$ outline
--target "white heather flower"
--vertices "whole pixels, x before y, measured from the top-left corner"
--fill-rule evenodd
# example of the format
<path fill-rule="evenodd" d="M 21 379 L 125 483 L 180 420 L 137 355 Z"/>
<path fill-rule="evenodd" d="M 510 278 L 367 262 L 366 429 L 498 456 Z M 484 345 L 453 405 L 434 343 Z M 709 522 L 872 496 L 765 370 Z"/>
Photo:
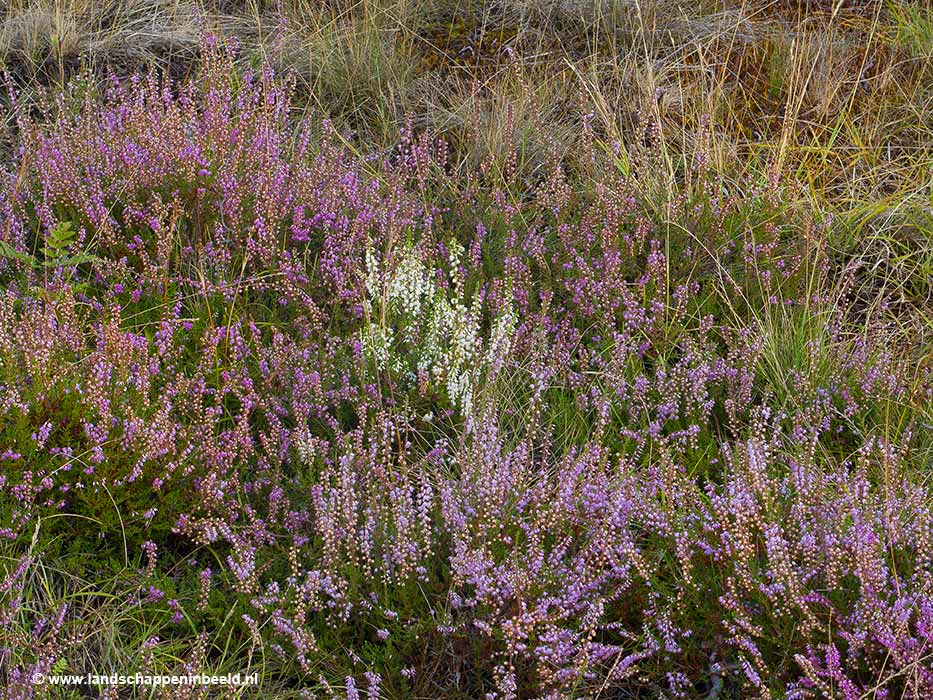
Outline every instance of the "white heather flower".
<path fill-rule="evenodd" d="M 429 298 L 435 294 L 435 288 L 426 269 L 417 253 L 414 249 L 410 249 L 405 254 L 387 284 L 386 303 L 390 305 L 397 305 L 402 313 L 413 318 L 418 318 L 421 314 L 423 298 Z"/>
<path fill-rule="evenodd" d="M 366 283 L 366 289 L 371 299 L 376 299 L 380 298 L 382 289 L 378 266 L 378 262 L 374 255 L 371 247 L 368 247 L 365 254 L 365 260 L 367 272 Z"/>
<path fill-rule="evenodd" d="M 376 365 L 380 371 L 390 368 L 398 371 L 401 367 L 401 363 L 397 359 L 390 364 L 391 356 L 391 348 L 393 341 L 393 332 L 391 327 L 384 327 L 376 323 L 370 323 L 368 327 L 361 330 L 361 342 L 368 351 L 369 356 L 375 361 Z"/>
<path fill-rule="evenodd" d="M 305 428 L 295 439 L 294 443 L 301 462 L 305 466 L 310 466 L 313 462 L 316 450 L 311 438 L 309 428 Z"/>
<path fill-rule="evenodd" d="M 417 372 L 426 372 L 438 382 L 443 382 L 449 400 L 469 416 L 472 412 L 474 388 L 485 374 L 498 372 L 509 351 L 516 318 L 511 308 L 494 322 L 488 342 L 483 341 L 479 321 L 483 305 L 478 297 L 464 299 L 459 277 L 455 274 L 451 297 L 436 284 L 431 271 L 424 264 L 415 248 L 411 247 L 399 256 L 397 265 L 383 274 L 381 284 L 377 261 L 371 251 L 367 251 L 367 290 L 372 311 L 369 328 L 362 330 L 364 344 L 379 370 L 390 369 L 414 380 L 415 375 L 406 358 L 393 351 L 395 340 L 393 329 L 405 328 L 402 340 L 419 345 L 413 356 Z M 455 239 L 449 245 L 449 263 L 452 269 L 458 269 L 464 249 Z"/>

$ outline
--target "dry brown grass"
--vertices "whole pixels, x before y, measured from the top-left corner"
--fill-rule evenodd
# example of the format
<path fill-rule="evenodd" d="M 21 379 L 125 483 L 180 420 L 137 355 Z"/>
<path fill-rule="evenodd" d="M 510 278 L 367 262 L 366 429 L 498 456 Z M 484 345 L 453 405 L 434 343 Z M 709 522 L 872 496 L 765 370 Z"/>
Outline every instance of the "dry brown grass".
<path fill-rule="evenodd" d="M 89 0 L 15 0 L 0 23 L 0 57 L 21 83 L 26 84 L 32 79 L 42 83 L 62 83 L 82 67 L 91 66 L 125 72 L 140 66 L 153 64 L 176 71 L 196 57 L 204 17 L 198 4 L 187 0 L 112 0 L 101 2 Z M 214 21 L 224 29 L 242 31 L 240 20 L 214 15 Z"/>
<path fill-rule="evenodd" d="M 121 73 L 152 66 L 183 76 L 197 59 L 200 37 L 205 28 L 239 39 L 244 61 L 262 58 L 296 74 L 309 109 L 328 114 L 355 133 L 361 150 L 386 147 L 407 121 L 442 134 L 454 144 L 461 164 L 501 161 L 513 150 L 532 173 L 552 151 L 571 161 L 583 115 L 591 111 L 599 138 L 637 148 L 647 124 L 657 123 L 670 177 L 674 177 L 701 147 L 715 168 L 736 173 L 777 162 L 785 172 L 807 184 L 810 198 L 822 206 L 845 209 L 866 201 L 929 197 L 933 91 L 931 3 L 837 2 L 632 0 L 326 0 L 12 0 L 0 19 L 0 59 L 21 87 L 60 84 L 83 68 Z"/>

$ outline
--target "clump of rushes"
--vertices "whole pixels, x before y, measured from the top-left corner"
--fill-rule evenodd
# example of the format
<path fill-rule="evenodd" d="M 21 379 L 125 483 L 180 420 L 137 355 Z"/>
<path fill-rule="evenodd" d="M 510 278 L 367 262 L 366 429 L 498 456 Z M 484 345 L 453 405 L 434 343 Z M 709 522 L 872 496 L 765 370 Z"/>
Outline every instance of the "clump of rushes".
<path fill-rule="evenodd" d="M 207 38 L 203 73 L 187 84 L 135 78 L 37 116 L 19 115 L 19 155 L 5 166 L 0 197 L 0 415 L 0 534 L 4 539 L 0 604 L 0 697 L 39 697 L 31 673 L 127 671 L 99 668 L 119 657 L 87 650 L 92 613 L 31 604 L 29 569 L 39 559 L 114 587 L 148 666 L 173 662 L 177 672 L 263 658 L 260 693 L 305 686 L 323 697 L 593 698 L 619 694 L 673 697 L 929 697 L 933 690 L 933 517 L 919 437 L 929 428 L 930 374 L 919 354 L 898 352 L 894 319 L 855 313 L 827 246 L 833 222 L 789 206 L 778 171 L 726 183 L 699 157 L 656 191 L 647 186 L 652 154 L 633 172 L 585 132 L 594 178 L 581 184 L 552 162 L 532 193 L 508 164 L 493 182 L 481 172 L 450 174 L 444 143 L 409 128 L 389 155 L 362 158 L 332 126 L 293 115 L 290 84 L 267 69 L 240 72 L 222 41 Z"/>

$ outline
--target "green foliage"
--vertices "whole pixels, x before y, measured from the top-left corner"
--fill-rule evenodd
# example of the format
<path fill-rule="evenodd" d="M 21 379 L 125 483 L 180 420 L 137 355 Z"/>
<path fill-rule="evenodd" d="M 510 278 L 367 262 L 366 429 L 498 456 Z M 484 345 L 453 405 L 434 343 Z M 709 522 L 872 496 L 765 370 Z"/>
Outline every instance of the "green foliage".
<path fill-rule="evenodd" d="M 33 268 L 74 268 L 82 264 L 100 260 L 97 256 L 88 252 L 78 252 L 70 254 L 68 249 L 74 246 L 77 234 L 72 223 L 68 221 L 62 221 L 54 228 L 50 230 L 41 249 L 41 257 L 32 254 L 20 252 L 4 241 L 0 241 L 0 256 L 13 260 L 23 261 Z"/>
<path fill-rule="evenodd" d="M 895 20 L 896 35 L 898 43 L 906 47 L 916 57 L 922 59 L 929 59 L 933 54 L 933 7 L 928 0 L 919 0 L 915 2 L 890 2 L 889 5 Z"/>

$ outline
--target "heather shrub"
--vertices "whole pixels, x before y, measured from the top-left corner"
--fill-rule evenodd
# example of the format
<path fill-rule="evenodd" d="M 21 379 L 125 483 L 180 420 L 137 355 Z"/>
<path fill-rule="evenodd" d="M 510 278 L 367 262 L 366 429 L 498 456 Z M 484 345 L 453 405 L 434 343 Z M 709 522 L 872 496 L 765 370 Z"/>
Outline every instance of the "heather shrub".
<path fill-rule="evenodd" d="M 16 112 L 21 142 L 3 177 L 0 231 L 4 294 L 0 303 L 0 532 L 4 539 L 0 634 L 4 698 L 42 696 L 29 674 L 54 668 L 125 671 L 130 660 L 163 669 L 260 668 L 262 696 L 515 698 L 678 697 L 924 697 L 933 691 L 930 493 L 921 470 L 931 395 L 928 358 L 899 350 L 895 318 L 858 314 L 850 280 L 829 244 L 838 224 L 799 202 L 777 166 L 728 182 L 701 157 L 682 160 L 667 183 L 648 175 L 664 155 L 649 149 L 633 171 L 583 123 L 582 143 L 593 177 L 571 173 L 556 156 L 531 189 L 519 169 L 454 171 L 444 142 L 409 126 L 390 152 L 362 156 L 350 136 L 293 110 L 292 83 L 267 69 L 241 70 L 221 42 L 207 39 L 202 74 L 184 85 L 151 77 L 119 81 L 38 114 Z M 109 596 L 69 614 L 50 594 L 36 604 L 34 566 L 47 567 L 63 600 L 76 597 L 65 583 L 107 581 Z M 122 615 L 111 655 L 86 641 L 96 605 Z"/>

